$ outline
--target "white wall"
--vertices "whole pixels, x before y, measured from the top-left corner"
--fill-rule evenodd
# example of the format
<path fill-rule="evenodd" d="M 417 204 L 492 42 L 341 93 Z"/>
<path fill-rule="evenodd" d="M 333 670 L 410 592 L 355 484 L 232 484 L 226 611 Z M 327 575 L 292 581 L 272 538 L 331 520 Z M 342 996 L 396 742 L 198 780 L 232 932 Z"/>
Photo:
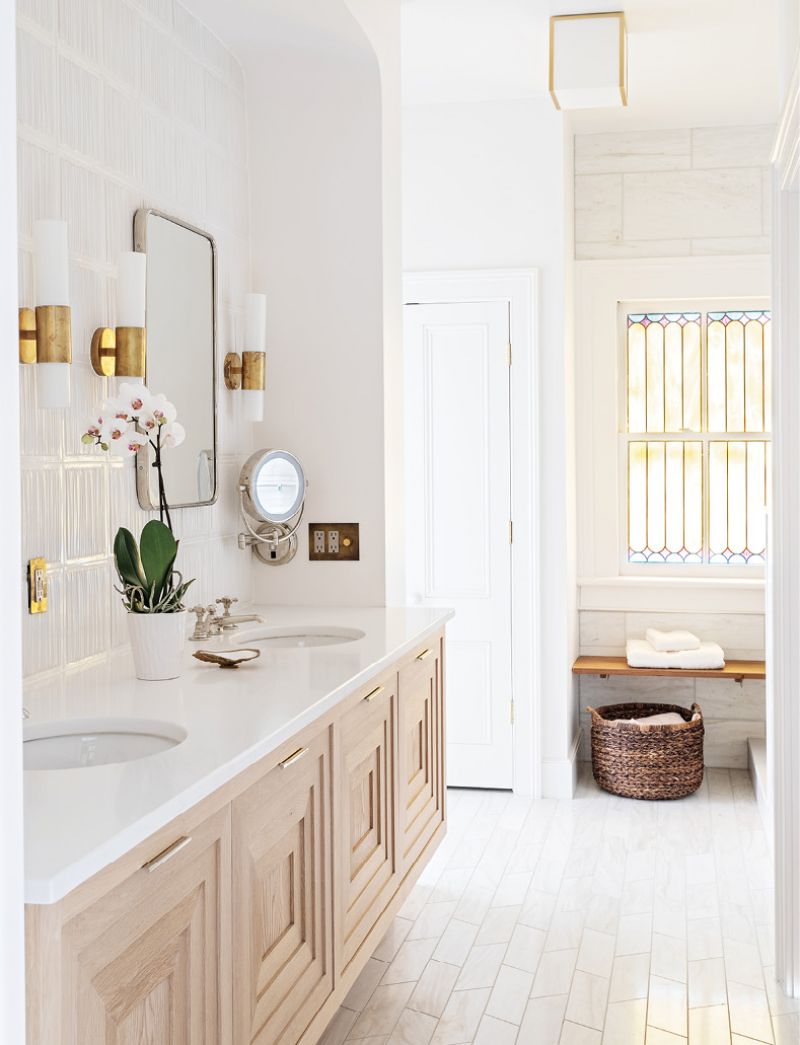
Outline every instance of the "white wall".
<path fill-rule="evenodd" d="M 539 620 L 541 663 L 538 667 L 542 698 L 541 737 L 543 793 L 566 794 L 571 790 L 572 746 L 576 732 L 574 689 L 570 668 L 577 648 L 572 505 L 573 443 L 570 322 L 565 320 L 571 293 L 571 138 L 565 131 L 564 117 L 556 112 L 548 99 L 498 102 L 409 106 L 404 111 L 404 265 L 407 271 L 518 268 L 537 268 L 540 273 L 539 357 L 537 363 L 540 392 L 536 422 L 542 446 L 539 463 Z"/>
<path fill-rule="evenodd" d="M 265 49 L 247 65 L 252 193 L 253 287 L 268 290 L 268 369 L 265 419 L 253 436 L 261 446 L 285 446 L 302 460 L 309 484 L 297 558 L 279 570 L 256 565 L 253 576 L 259 601 L 282 604 L 383 604 L 385 596 L 384 409 L 383 359 L 384 285 L 382 170 L 383 153 L 380 70 L 373 46 L 352 16 L 342 8 L 335 37 L 312 46 L 304 43 Z M 308 562 L 307 522 L 359 522 L 362 559 L 356 563 Z"/>
<path fill-rule="evenodd" d="M 47 557 L 50 577 L 48 614 L 23 617 L 23 658 L 25 675 L 59 672 L 128 642 L 110 555 L 114 533 L 121 524 L 138 533 L 149 516 L 137 506 L 132 460 L 124 465 L 79 441 L 89 414 L 111 388 L 89 368 L 89 343 L 95 326 L 112 324 L 117 254 L 132 247 L 132 218 L 137 207 L 154 206 L 211 231 L 219 247 L 219 376 L 225 351 L 241 344 L 240 312 L 249 277 L 244 86 L 241 67 L 216 37 L 180 5 L 109 3 L 92 6 L 43 4 L 21 0 L 18 20 L 20 305 L 33 303 L 32 226 L 36 218 L 62 217 L 68 222 L 73 330 L 72 403 L 68 412 L 38 411 L 35 405 L 35 367 L 19 367 L 22 431 L 23 543 L 17 565 L 38 554 Z M 238 550 L 235 478 L 251 446 L 252 432 L 237 416 L 235 399 L 223 391 L 220 396 L 220 500 L 214 507 L 175 511 L 172 519 L 181 543 L 178 565 L 186 577 L 197 578 L 189 596 L 206 604 L 223 593 L 249 600 L 253 588 L 247 556 Z"/>
<path fill-rule="evenodd" d="M 0 1040 L 6 1045 L 23 1045 L 25 1004 L 23 948 L 23 854 L 21 704 L 21 630 L 19 614 L 13 611 L 19 603 L 21 575 L 19 556 L 20 528 L 19 410 L 16 394 L 18 362 L 14 348 L 17 336 L 16 171 L 16 113 L 14 5 L 9 3 L 0 7 L 0 326 L 5 350 L 0 356 L 0 379 L 4 388 L 10 390 L 0 414 L 0 443 L 4 450 L 0 463 L 0 481 L 3 491 L 3 510 L 0 516 L 0 589 L 4 594 L 5 612 L 0 637 L 0 659 L 3 675 L 0 705 Z"/>

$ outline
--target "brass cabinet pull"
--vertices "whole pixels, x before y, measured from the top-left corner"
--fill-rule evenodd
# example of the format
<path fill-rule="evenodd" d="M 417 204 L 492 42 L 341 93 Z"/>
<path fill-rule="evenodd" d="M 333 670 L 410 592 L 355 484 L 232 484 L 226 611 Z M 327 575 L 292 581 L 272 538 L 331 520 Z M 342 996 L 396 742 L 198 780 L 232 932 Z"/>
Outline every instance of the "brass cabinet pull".
<path fill-rule="evenodd" d="M 143 869 L 150 873 L 156 870 L 170 859 L 191 842 L 191 836 L 182 836 L 143 865 Z"/>
<path fill-rule="evenodd" d="M 416 659 L 420 661 L 424 660 L 430 655 L 431 651 L 429 648 L 427 648 L 417 655 Z"/>
<path fill-rule="evenodd" d="M 297 750 L 291 754 L 285 759 L 279 763 L 281 768 L 286 769 L 303 757 L 308 751 L 308 747 L 304 747 Z"/>
<path fill-rule="evenodd" d="M 370 702 L 373 700 L 381 693 L 385 690 L 385 686 L 381 685 L 371 691 L 363 698 L 366 702 Z"/>

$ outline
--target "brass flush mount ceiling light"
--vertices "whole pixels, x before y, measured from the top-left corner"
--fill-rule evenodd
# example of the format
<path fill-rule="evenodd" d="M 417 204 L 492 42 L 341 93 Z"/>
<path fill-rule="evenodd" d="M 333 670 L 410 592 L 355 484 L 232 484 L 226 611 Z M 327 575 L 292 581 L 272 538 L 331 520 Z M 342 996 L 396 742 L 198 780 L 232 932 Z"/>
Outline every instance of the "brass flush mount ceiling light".
<path fill-rule="evenodd" d="M 560 110 L 628 106 L 627 73 L 627 34 L 624 11 L 559 15 L 550 17 L 549 78 L 549 91 L 555 107 Z"/>

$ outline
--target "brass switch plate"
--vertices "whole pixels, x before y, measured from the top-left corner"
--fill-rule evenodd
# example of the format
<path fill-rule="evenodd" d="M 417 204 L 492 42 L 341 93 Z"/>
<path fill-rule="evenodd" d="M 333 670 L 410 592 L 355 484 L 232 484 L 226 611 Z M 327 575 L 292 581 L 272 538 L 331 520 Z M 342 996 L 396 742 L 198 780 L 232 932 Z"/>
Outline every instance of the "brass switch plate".
<path fill-rule="evenodd" d="M 310 523 L 308 532 L 309 538 L 309 561 L 358 561 L 360 557 L 359 532 L 359 523 L 342 524 L 330 523 Z"/>
<path fill-rule="evenodd" d="M 47 612 L 47 585 L 46 560 L 42 558 L 34 558 L 29 561 L 28 568 L 29 611 L 32 615 Z"/>

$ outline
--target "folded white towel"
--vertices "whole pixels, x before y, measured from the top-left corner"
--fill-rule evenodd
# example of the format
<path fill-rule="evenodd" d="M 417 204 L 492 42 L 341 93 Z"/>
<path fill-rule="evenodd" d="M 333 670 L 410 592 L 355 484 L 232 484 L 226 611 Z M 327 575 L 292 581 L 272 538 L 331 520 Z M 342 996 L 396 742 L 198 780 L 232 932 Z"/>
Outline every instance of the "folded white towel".
<path fill-rule="evenodd" d="M 715 642 L 702 642 L 699 649 L 677 652 L 661 652 L 654 650 L 648 641 L 643 639 L 628 639 L 626 646 L 626 657 L 629 667 L 650 668 L 664 668 L 710 670 L 724 667 L 724 654 L 722 648 Z"/>
<path fill-rule="evenodd" d="M 625 721 L 639 725 L 663 725 L 684 724 L 685 722 L 682 716 L 675 712 L 666 712 L 638 718 L 633 718 Z"/>
<path fill-rule="evenodd" d="M 646 639 L 657 652 L 677 652 L 700 649 L 701 644 L 700 638 L 686 630 L 662 631 L 652 627 L 646 629 Z"/>

